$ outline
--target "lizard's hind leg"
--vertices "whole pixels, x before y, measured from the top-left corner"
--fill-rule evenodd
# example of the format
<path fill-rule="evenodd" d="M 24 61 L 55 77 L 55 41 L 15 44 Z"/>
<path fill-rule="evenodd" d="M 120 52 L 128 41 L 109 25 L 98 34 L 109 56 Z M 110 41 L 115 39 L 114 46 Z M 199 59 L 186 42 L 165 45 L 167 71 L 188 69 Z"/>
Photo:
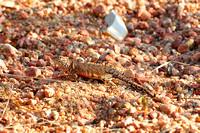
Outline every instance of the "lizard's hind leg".
<path fill-rule="evenodd" d="M 76 81 L 76 80 L 78 77 L 78 75 L 74 73 L 74 74 L 67 75 L 67 77 L 66 78 L 71 81 Z"/>
<path fill-rule="evenodd" d="M 117 86 L 112 80 L 116 78 L 112 78 L 112 75 L 108 74 L 104 75 L 102 75 L 101 78 L 104 82 L 105 83 L 109 85 L 110 86 L 112 86 L 110 87 L 115 89 Z"/>

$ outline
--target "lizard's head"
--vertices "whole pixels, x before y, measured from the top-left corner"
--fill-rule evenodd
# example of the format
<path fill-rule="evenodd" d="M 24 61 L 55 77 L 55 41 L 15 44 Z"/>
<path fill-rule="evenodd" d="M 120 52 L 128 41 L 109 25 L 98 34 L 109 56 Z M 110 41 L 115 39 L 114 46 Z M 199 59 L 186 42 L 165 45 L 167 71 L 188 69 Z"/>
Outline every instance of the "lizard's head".
<path fill-rule="evenodd" d="M 68 57 L 60 56 L 59 55 L 59 60 L 58 61 L 59 65 L 62 69 L 66 69 L 70 66 L 71 62 L 69 58 Z"/>

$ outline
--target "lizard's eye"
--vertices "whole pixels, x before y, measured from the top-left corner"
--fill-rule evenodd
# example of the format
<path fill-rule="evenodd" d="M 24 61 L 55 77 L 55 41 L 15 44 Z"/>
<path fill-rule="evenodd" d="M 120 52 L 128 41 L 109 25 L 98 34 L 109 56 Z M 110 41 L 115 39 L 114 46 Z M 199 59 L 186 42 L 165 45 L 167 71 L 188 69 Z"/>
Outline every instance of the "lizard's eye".
<path fill-rule="evenodd" d="M 59 58 L 60 59 L 62 59 L 61 55 Z"/>

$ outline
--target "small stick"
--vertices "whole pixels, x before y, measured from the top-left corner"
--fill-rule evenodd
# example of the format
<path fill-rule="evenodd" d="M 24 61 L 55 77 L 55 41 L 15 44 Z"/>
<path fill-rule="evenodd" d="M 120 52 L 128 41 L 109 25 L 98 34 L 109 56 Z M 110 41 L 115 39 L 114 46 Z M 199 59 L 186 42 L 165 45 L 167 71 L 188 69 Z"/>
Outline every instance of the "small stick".
<path fill-rule="evenodd" d="M 183 54 L 172 59 L 172 60 L 165 63 L 157 67 L 150 72 L 154 72 L 154 71 L 159 69 L 164 66 L 170 63 L 179 58 L 184 56 L 185 55 L 189 54 L 198 50 L 200 50 L 200 49 L 195 49 L 197 50 L 190 51 Z"/>
<path fill-rule="evenodd" d="M 64 82 L 62 80 L 48 79 L 39 78 L 27 76 L 18 75 L 8 74 L 4 73 L 0 73 L 0 75 L 6 76 L 15 77 L 20 78 L 18 77 L 25 78 L 31 78 L 41 80 L 51 81 L 56 82 Z"/>
<path fill-rule="evenodd" d="M 4 109 L 2 114 L 1 119 L 2 120 L 4 115 L 9 103 L 11 98 L 12 93 L 11 91 L 6 105 Z M 12 84 L 11 90 L 12 92 L 13 86 Z"/>

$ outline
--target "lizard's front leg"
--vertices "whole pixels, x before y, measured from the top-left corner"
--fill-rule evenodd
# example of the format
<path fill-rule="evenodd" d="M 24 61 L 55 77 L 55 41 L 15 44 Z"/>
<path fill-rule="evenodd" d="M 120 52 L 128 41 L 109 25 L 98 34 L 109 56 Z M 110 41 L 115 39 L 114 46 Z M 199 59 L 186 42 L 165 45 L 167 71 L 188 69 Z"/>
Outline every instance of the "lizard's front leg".
<path fill-rule="evenodd" d="M 72 74 L 69 74 L 67 78 L 72 81 L 75 81 L 78 77 L 79 76 L 75 73 L 70 73 Z"/>
<path fill-rule="evenodd" d="M 111 87 L 112 88 L 116 88 L 117 87 L 116 84 L 112 81 L 113 79 L 112 75 L 108 74 L 104 74 L 106 75 L 102 75 L 101 78 L 105 83 L 108 83 Z"/>

